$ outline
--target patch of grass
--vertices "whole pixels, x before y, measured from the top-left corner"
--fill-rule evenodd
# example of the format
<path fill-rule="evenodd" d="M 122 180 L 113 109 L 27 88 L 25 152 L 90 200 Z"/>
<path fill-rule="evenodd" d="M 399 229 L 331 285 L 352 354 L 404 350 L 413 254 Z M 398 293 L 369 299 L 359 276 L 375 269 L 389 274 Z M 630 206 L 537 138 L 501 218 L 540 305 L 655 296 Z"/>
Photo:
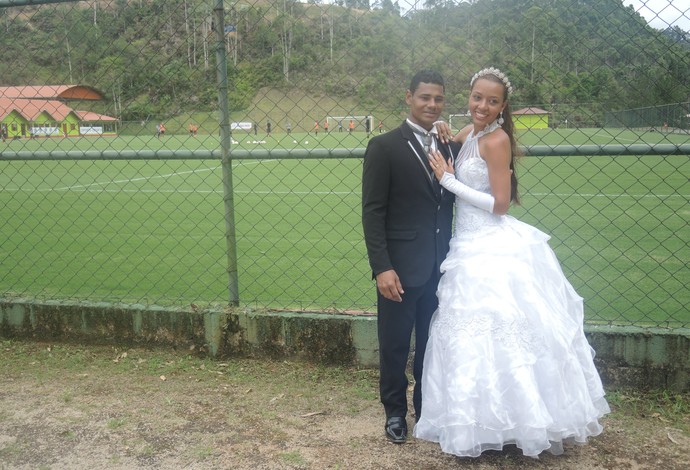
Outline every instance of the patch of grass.
<path fill-rule="evenodd" d="M 627 417 L 636 417 L 657 419 L 669 426 L 675 427 L 686 432 L 690 432 L 690 394 L 676 393 L 665 390 L 653 391 L 626 390 L 616 390 L 608 392 L 606 397 L 615 415 L 623 419 Z"/>
<path fill-rule="evenodd" d="M 95 382 L 89 386 L 89 393 L 111 393 L 115 384 L 126 377 L 148 390 L 159 388 L 165 392 L 159 398 L 160 402 L 174 410 L 180 405 L 175 393 L 179 388 L 191 383 L 198 383 L 212 390 L 223 393 L 227 402 L 239 409 L 257 406 L 263 419 L 272 419 L 285 412 L 299 416 L 311 413 L 326 414 L 338 408 L 341 412 L 354 413 L 360 412 L 362 399 L 375 404 L 378 400 L 378 371 L 351 367 L 334 367 L 311 363 L 245 358 L 236 358 L 220 361 L 162 349 L 149 350 L 120 348 L 109 346 L 85 346 L 65 344 L 52 345 L 5 339 L 0 345 L 3 351 L 3 359 L 0 363 L 0 376 L 13 376 L 20 373 L 45 382 L 76 378 L 85 383 Z M 108 429 L 117 429 L 126 424 L 126 417 L 117 414 L 106 423 Z M 64 403 L 74 403 L 76 390 L 65 386 L 59 396 Z M 139 412 L 146 414 L 153 410 L 144 408 Z M 8 419 L 6 415 L 0 415 L 0 420 Z M 72 360 L 78 355 L 82 358 L 78 361 Z M 261 390 L 257 389 L 257 383 L 261 383 Z"/>
<path fill-rule="evenodd" d="M 307 462 L 298 451 L 291 451 L 293 452 L 288 452 L 280 454 L 280 458 L 286 463 L 292 465 L 306 465 Z"/>
<path fill-rule="evenodd" d="M 154 447 L 149 444 L 145 444 L 142 448 L 138 450 L 137 454 L 141 457 L 150 457 L 154 455 L 156 451 Z"/>
<path fill-rule="evenodd" d="M 107 428 L 112 430 L 117 429 L 125 425 L 126 423 L 126 419 L 124 418 L 111 418 L 107 423 Z"/>
<path fill-rule="evenodd" d="M 7 458 L 11 457 L 14 455 L 18 455 L 21 453 L 21 449 L 19 445 L 17 444 L 10 444 L 0 448 L 0 458 L 4 457 Z"/>
<path fill-rule="evenodd" d="M 71 441 L 76 440 L 77 436 L 76 435 L 73 431 L 69 430 L 66 430 L 62 432 L 61 431 L 60 436 L 67 440 Z"/>
<path fill-rule="evenodd" d="M 194 454 L 197 459 L 203 460 L 208 458 L 212 456 L 214 452 L 214 451 L 213 447 L 206 445 L 202 445 L 204 446 L 198 446 L 198 447 L 194 449 Z"/>

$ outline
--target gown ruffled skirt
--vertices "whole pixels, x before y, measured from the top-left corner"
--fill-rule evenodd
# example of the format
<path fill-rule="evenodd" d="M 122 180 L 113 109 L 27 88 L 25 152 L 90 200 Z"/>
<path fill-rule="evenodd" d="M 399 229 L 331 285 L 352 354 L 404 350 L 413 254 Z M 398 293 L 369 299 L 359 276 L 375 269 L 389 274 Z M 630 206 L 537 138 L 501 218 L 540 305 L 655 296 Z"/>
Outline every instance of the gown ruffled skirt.
<path fill-rule="evenodd" d="M 563 442 L 585 443 L 587 437 L 597 435 L 603 430 L 598 419 L 609 411 L 600 378 L 593 364 L 594 352 L 585 338 L 583 328 L 583 301 L 567 280 L 554 253 L 547 243 L 550 236 L 510 216 L 496 216 L 466 205 L 456 226 L 463 228 L 451 241 L 450 251 L 442 266 L 443 275 L 438 287 L 439 307 L 432 319 L 425 357 L 422 384 L 422 414 L 414 429 L 414 437 L 439 443 L 443 451 L 454 455 L 475 457 L 487 450 L 499 450 L 508 444 L 515 444 L 525 455 L 536 457 L 542 452 L 563 453 Z"/>

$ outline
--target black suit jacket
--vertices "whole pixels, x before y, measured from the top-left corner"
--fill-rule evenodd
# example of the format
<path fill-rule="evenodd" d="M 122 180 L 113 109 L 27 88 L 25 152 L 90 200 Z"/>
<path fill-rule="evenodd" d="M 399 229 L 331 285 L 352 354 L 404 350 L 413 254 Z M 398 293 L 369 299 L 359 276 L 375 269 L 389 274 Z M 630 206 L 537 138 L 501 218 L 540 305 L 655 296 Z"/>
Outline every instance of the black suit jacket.
<path fill-rule="evenodd" d="M 364 156 L 362 180 L 362 217 L 364 236 L 370 263 L 374 276 L 386 270 L 395 269 L 403 286 L 416 287 L 426 283 L 434 271 L 439 271 L 440 265 L 447 253 L 451 236 L 454 195 L 440 187 L 432 173 L 426 156 L 413 131 L 404 121 L 401 126 L 387 133 L 373 137 L 369 143 Z M 457 155 L 460 145 L 453 143 L 449 145 L 439 144 L 439 148 L 446 158 Z"/>

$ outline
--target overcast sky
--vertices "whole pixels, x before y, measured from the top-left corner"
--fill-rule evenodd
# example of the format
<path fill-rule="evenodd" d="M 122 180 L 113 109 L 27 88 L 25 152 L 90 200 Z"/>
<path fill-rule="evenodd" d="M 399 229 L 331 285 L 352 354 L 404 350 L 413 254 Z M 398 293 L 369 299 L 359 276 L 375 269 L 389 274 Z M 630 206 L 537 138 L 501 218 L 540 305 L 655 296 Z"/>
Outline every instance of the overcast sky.
<path fill-rule="evenodd" d="M 690 0 L 624 0 L 624 5 L 632 5 L 637 12 L 646 19 L 651 26 L 657 29 L 664 29 L 669 25 L 673 25 L 678 26 L 685 31 L 690 31 Z"/>

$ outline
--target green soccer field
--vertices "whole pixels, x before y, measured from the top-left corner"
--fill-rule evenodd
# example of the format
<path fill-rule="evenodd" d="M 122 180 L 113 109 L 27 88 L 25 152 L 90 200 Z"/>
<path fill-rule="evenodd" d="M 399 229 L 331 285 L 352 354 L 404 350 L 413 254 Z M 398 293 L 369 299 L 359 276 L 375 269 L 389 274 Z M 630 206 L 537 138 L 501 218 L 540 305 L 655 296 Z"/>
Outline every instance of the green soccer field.
<path fill-rule="evenodd" d="M 200 133 L 196 138 L 186 134 L 174 135 L 167 135 L 159 139 L 153 135 L 112 137 L 94 137 L 42 139 L 24 139 L 9 141 L 2 149 L 18 151 L 121 150 L 210 150 L 219 148 L 219 139 L 217 133 L 211 134 Z M 520 145 L 601 145 L 616 144 L 621 145 L 666 143 L 671 144 L 690 144 L 690 134 L 668 133 L 612 128 L 607 129 L 601 128 L 591 129 L 538 129 L 517 131 L 517 137 Z M 260 149 L 265 150 L 274 149 L 365 148 L 369 138 L 378 132 L 368 135 L 363 132 L 336 132 L 313 134 L 295 132 L 289 135 L 284 133 L 274 133 L 269 136 L 261 132 L 257 134 L 235 131 L 232 138 L 234 147 L 244 150 Z"/>
<path fill-rule="evenodd" d="M 217 160 L 71 160 L 3 161 L 0 156 L 0 220 L 4 220 L 0 250 L 0 291 L 8 296 L 182 305 L 226 304 L 228 283 L 221 165 Z M 682 280 L 688 278 L 688 210 L 690 162 L 687 156 L 523 157 L 518 170 L 524 204 L 511 210 L 513 215 L 546 231 L 569 279 L 585 300 L 588 321 L 664 325 L 687 325 L 690 296 Z M 238 160 L 233 163 L 234 205 L 241 304 L 280 308 L 373 310 L 375 300 L 360 227 L 360 158 L 316 160 Z M 2 149 L 23 150 L 214 149 L 219 144 L 216 137 L 167 136 L 160 140 L 153 138 L 97 138 L 14 141 Z M 237 138 L 237 146 L 267 148 L 365 147 L 366 134 L 257 136 L 256 143 Z M 593 144 L 620 143 L 636 134 L 588 129 L 531 132 L 522 136 L 524 145 Z M 688 137 L 649 133 L 639 143 L 686 142 Z"/>

